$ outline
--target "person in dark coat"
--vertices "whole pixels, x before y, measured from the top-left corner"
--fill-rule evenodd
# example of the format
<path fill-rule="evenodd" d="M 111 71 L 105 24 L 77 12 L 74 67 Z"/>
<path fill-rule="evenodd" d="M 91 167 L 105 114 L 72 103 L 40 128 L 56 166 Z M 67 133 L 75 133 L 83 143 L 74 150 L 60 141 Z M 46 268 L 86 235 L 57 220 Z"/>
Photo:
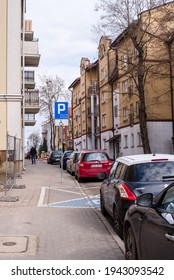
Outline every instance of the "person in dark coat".
<path fill-rule="evenodd" d="M 30 155 L 32 160 L 32 164 L 36 164 L 36 158 L 37 152 L 35 147 L 33 146 L 30 150 Z"/>

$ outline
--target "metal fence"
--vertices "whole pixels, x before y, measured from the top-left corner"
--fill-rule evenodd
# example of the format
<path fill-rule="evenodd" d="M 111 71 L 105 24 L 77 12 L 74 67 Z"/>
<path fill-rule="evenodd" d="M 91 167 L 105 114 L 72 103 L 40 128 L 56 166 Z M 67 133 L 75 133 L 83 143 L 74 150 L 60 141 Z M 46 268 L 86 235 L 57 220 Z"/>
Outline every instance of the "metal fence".
<path fill-rule="evenodd" d="M 21 177 L 22 171 L 22 145 L 21 147 L 22 141 L 18 138 L 14 136 L 7 134 L 6 145 L 6 150 L 2 151 L 1 149 L 0 154 L 0 174 L 1 174 L 0 178 L 1 192 L 2 190 L 2 185 L 3 187 L 4 194 L 6 197 L 8 191 L 15 187 L 16 187 L 16 179 L 20 177 Z"/>

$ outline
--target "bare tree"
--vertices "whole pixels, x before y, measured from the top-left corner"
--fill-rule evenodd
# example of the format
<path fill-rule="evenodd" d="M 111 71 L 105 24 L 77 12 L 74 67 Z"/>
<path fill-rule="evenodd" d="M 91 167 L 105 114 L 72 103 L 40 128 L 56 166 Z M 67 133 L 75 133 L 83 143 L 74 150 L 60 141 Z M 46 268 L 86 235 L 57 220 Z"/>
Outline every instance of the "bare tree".
<path fill-rule="evenodd" d="M 149 0 L 145 0 L 141 1 L 137 0 L 99 0 L 96 6 L 96 10 L 102 12 L 100 23 L 96 26 L 96 30 L 102 34 L 105 31 L 110 32 L 110 37 L 113 38 L 117 35 L 122 36 L 122 40 L 126 42 L 130 41 L 136 51 L 136 60 L 134 60 L 131 70 L 127 75 L 133 79 L 135 83 L 139 99 L 139 115 L 140 129 L 144 153 L 150 153 L 151 151 L 149 141 L 147 125 L 147 111 L 145 99 L 146 84 L 150 82 L 150 76 L 154 77 L 154 73 L 157 75 L 162 75 L 160 71 L 166 62 L 167 60 L 164 61 L 156 59 L 155 63 L 148 61 L 149 49 L 151 47 L 155 37 L 160 40 L 163 38 L 162 34 L 166 33 L 166 28 L 164 31 L 164 21 L 169 21 L 169 17 L 173 19 L 172 13 L 166 4 L 166 3 L 171 1 Z M 155 18 L 153 13 L 151 13 L 156 6 L 161 11 Z M 167 35 L 169 38 L 173 38 L 173 23 L 172 28 L 168 29 Z M 130 57 L 130 46 L 127 44 L 127 53 Z M 166 40 L 166 35 L 164 37 Z M 172 34 L 172 36 L 168 36 Z"/>
<path fill-rule="evenodd" d="M 31 145 L 36 147 L 36 149 L 37 149 L 40 143 L 41 139 L 39 132 L 35 132 L 31 133 L 28 137 L 29 142 L 30 140 Z"/>
<path fill-rule="evenodd" d="M 40 78 L 42 85 L 40 88 L 40 97 L 41 107 L 40 112 L 45 118 L 49 123 L 50 127 L 50 144 L 51 150 L 55 150 L 55 141 L 56 133 L 55 122 L 53 106 L 54 106 L 54 102 L 61 101 L 65 101 L 63 100 L 69 101 L 70 98 L 69 91 L 65 91 L 65 82 L 61 78 L 56 75 L 55 77 L 43 75 L 44 76 L 40 76 Z"/>

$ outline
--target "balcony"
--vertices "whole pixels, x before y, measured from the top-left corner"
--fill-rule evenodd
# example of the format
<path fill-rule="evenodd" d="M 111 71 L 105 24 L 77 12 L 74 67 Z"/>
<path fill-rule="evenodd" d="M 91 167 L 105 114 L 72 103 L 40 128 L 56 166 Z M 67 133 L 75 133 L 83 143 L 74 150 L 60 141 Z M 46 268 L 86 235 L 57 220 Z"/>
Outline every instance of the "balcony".
<path fill-rule="evenodd" d="M 25 88 L 28 89 L 34 89 L 35 87 L 35 72 L 33 71 L 26 71 L 24 72 L 24 76 Z"/>
<path fill-rule="evenodd" d="M 31 90 L 29 91 L 25 91 L 25 113 L 28 114 L 36 114 L 38 113 L 40 109 L 39 100 L 39 90 Z"/>
<path fill-rule="evenodd" d="M 33 114 L 25 114 L 25 126 L 34 126 L 36 124 L 35 115 Z"/>
<path fill-rule="evenodd" d="M 38 67 L 40 59 L 40 57 L 38 45 L 38 39 L 34 39 L 33 41 L 24 41 L 24 57 L 25 67 Z M 22 66 L 23 49 L 21 43 L 21 64 Z"/>

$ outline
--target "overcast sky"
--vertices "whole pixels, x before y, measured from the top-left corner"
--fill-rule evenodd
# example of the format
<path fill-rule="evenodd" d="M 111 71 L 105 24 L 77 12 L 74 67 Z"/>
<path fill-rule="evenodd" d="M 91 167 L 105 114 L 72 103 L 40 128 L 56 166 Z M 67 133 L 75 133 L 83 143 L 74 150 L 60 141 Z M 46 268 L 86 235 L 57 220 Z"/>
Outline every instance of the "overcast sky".
<path fill-rule="evenodd" d="M 26 13 L 25 18 L 32 20 L 33 29 L 35 38 L 39 38 L 39 50 L 41 57 L 39 68 L 36 71 L 36 81 L 38 81 L 37 73 L 41 74 L 53 75 L 53 76 L 57 75 L 65 81 L 67 88 L 80 74 L 79 69 L 81 57 L 88 57 L 92 63 L 97 57 L 97 51 L 98 43 L 92 31 L 92 26 L 97 22 L 99 17 L 98 13 L 94 11 L 95 4 L 96 0 L 27 0 Z"/>
<path fill-rule="evenodd" d="M 39 52 L 41 56 L 39 67 L 34 69 L 35 71 L 35 80 L 38 87 L 40 84 L 40 79 L 38 78 L 38 74 L 43 75 L 52 76 L 56 75 L 65 81 L 66 89 L 76 78 L 80 76 L 80 62 L 82 57 L 88 57 L 92 63 L 98 58 L 98 41 L 92 31 L 92 26 L 98 22 L 99 18 L 99 14 L 94 11 L 96 0 L 26 0 L 26 10 L 25 19 L 32 19 L 32 29 L 34 32 L 34 37 L 39 39 Z M 41 126 L 43 119 L 37 114 L 36 116 L 37 122 L 34 127 L 26 127 L 25 132 L 25 138 L 26 140 L 31 133 L 39 131 L 41 132 Z"/>

